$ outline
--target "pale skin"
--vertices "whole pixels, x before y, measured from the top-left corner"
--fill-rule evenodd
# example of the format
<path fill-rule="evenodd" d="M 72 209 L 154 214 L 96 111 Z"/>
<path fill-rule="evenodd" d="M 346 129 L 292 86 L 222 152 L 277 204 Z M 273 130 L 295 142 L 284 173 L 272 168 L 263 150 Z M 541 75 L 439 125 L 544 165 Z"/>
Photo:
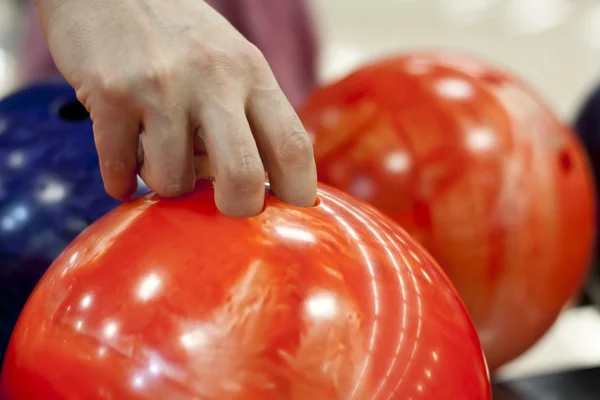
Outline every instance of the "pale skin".
<path fill-rule="evenodd" d="M 229 22 L 202 0 L 36 0 L 42 28 L 57 67 L 76 91 L 78 98 L 89 112 L 94 123 L 94 135 L 106 190 L 111 196 L 124 200 L 130 199 L 136 189 L 136 174 L 139 173 L 149 187 L 160 195 L 170 197 L 182 195 L 192 190 L 197 179 L 211 175 L 215 180 L 215 202 L 220 211 L 232 217 L 250 217 L 261 212 L 264 202 L 265 168 L 274 192 L 280 199 L 295 206 L 310 207 L 316 202 L 317 177 L 311 142 L 297 115 L 283 93 L 261 52 L 244 38 Z"/>

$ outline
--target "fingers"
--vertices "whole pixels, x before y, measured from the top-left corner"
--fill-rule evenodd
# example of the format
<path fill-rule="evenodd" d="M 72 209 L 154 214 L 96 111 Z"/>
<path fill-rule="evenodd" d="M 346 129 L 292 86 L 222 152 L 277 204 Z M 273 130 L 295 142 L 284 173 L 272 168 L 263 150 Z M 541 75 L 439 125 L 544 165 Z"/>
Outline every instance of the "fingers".
<path fill-rule="evenodd" d="M 154 110 L 144 118 L 144 129 L 142 136 L 143 161 L 140 167 L 140 175 L 151 190 L 164 197 L 174 197 L 191 191 L 195 183 L 195 178 L 193 158 L 193 138 L 187 113 L 175 108 L 163 110 Z"/>
<path fill-rule="evenodd" d="M 124 201 L 130 199 L 137 189 L 137 170 L 138 162 L 137 158 L 139 119 L 131 114 L 118 109 L 105 108 L 96 110 L 94 121 L 94 137 L 100 164 L 100 168 L 106 191 L 111 196 Z"/>
<path fill-rule="evenodd" d="M 317 181 L 317 176 L 312 144 L 296 113 L 277 85 L 273 83 L 271 90 L 260 87 L 250 96 L 247 108 L 248 117 L 264 163 L 269 175 L 269 179 L 273 192 L 283 201 L 301 207 L 311 207 L 316 203 Z"/>
<path fill-rule="evenodd" d="M 314 205 L 316 198 L 316 170 L 311 143 L 297 115 L 277 86 L 272 90 L 259 89 L 248 100 L 245 110 L 241 100 L 227 100 L 223 97 L 202 105 L 200 118 L 196 122 L 202 129 L 199 136 L 194 135 L 188 113 L 177 108 L 149 111 L 143 119 L 144 132 L 139 136 L 139 118 L 122 110 L 108 110 L 104 113 L 96 112 L 97 118 L 94 126 L 96 143 L 101 163 L 101 169 L 107 192 L 118 199 L 128 199 L 136 192 L 138 165 L 141 177 L 151 190 L 164 197 L 178 196 L 193 190 L 196 178 L 215 176 L 215 201 L 220 211 L 232 217 L 248 217 L 258 214 L 264 206 L 264 162 L 268 170 L 272 190 L 281 200 L 297 206 L 308 207 Z"/>
<path fill-rule="evenodd" d="M 221 212 L 229 216 L 242 218 L 257 215 L 263 208 L 265 192 L 265 181 L 264 168 L 261 161 L 258 150 L 245 114 L 243 103 L 235 100 L 231 101 L 224 98 L 220 98 L 206 105 L 199 121 L 202 126 L 202 137 L 207 151 L 210 156 L 210 166 L 215 179 L 215 201 L 218 208 Z"/>

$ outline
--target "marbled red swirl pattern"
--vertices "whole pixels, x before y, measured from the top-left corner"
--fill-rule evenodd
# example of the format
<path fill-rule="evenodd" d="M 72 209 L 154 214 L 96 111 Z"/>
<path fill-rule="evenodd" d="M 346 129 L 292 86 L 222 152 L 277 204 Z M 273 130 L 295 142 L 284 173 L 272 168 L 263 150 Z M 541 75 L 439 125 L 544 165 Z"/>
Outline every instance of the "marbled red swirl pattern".
<path fill-rule="evenodd" d="M 314 140 L 319 179 L 370 203 L 398 222 L 423 244 L 447 272 L 463 298 L 478 328 L 490 367 L 494 369 L 519 355 L 539 339 L 550 326 L 567 302 L 576 294 L 585 274 L 595 234 L 595 199 L 589 167 L 575 136 L 526 85 L 503 71 L 468 56 L 449 53 L 418 53 L 385 60 L 365 67 L 340 81 L 315 91 L 299 113 Z"/>
<path fill-rule="evenodd" d="M 142 199 L 118 208 L 90 227 L 60 256 L 42 280 L 22 314 L 10 344 L 0 382 L 0 397 L 4 400 L 140 399 L 199 400 L 391 400 L 491 399 L 488 373 L 476 331 L 460 298 L 446 276 L 421 246 L 390 220 L 372 208 L 334 189 L 320 188 L 318 205 L 307 209 L 293 208 L 268 195 L 264 212 L 252 219 L 231 219 L 219 213 L 214 204 L 212 187 L 200 183 L 195 193 L 179 200 Z"/>

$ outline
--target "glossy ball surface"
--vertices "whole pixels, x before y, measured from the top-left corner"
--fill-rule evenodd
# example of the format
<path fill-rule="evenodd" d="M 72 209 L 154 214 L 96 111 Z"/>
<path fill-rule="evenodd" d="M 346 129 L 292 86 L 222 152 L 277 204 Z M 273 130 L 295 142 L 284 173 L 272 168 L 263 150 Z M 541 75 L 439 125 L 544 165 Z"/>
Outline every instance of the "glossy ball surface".
<path fill-rule="evenodd" d="M 158 200 L 152 196 L 120 207 L 88 228 L 58 259 L 43 278 L 22 313 L 10 345 L 0 380 L 0 394 L 4 400 L 58 400 L 79 398 L 152 399 L 261 399 L 331 399 L 490 399 L 489 380 L 479 340 L 465 308 L 452 285 L 431 257 L 398 226 L 375 210 L 334 189 L 320 188 L 318 206 L 306 209 L 292 208 L 268 194 L 265 211 L 252 219 L 232 219 L 217 213 L 210 184 L 201 183 L 193 194 L 177 200 Z"/>
<path fill-rule="evenodd" d="M 28 297 L 40 278 L 53 261 L 75 237 L 91 223 L 110 210 L 118 206 L 119 202 L 109 197 L 105 192 L 99 169 L 92 131 L 92 123 L 86 111 L 77 101 L 73 89 L 62 80 L 38 84 L 21 90 L 0 101 L 0 363 L 19 314 Z"/>
<path fill-rule="evenodd" d="M 396 221 L 421 242 L 446 271 L 462 296 L 478 329 L 490 368 L 495 369 L 525 351 L 544 334 L 570 299 L 577 294 L 586 272 L 595 234 L 594 191 L 589 166 L 576 137 L 523 83 L 503 71 L 468 56 L 449 53 L 417 53 L 385 60 L 365 67 L 338 82 L 318 90 L 309 98 L 300 114 L 314 140 L 319 179 L 370 203 Z"/>

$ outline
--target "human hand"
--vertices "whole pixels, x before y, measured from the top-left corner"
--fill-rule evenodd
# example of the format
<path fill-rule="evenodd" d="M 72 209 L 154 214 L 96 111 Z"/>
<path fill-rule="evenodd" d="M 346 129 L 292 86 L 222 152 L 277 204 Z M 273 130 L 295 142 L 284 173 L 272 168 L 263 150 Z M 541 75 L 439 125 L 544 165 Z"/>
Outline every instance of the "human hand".
<path fill-rule="evenodd" d="M 312 206 L 316 199 L 316 172 L 311 143 L 297 115 L 285 97 L 262 54 L 219 14 L 202 0 L 37 0 L 41 24 L 57 67 L 76 91 L 78 98 L 88 110 L 94 123 L 94 135 L 107 193 L 120 199 L 128 199 L 135 192 L 138 172 L 149 187 L 161 196 L 177 196 L 191 191 L 197 178 L 209 175 L 215 177 L 215 199 L 218 208 L 227 215 L 238 217 L 252 216 L 260 212 L 264 201 L 264 168 L 268 171 L 271 188 L 281 200 L 299 206 Z"/>

